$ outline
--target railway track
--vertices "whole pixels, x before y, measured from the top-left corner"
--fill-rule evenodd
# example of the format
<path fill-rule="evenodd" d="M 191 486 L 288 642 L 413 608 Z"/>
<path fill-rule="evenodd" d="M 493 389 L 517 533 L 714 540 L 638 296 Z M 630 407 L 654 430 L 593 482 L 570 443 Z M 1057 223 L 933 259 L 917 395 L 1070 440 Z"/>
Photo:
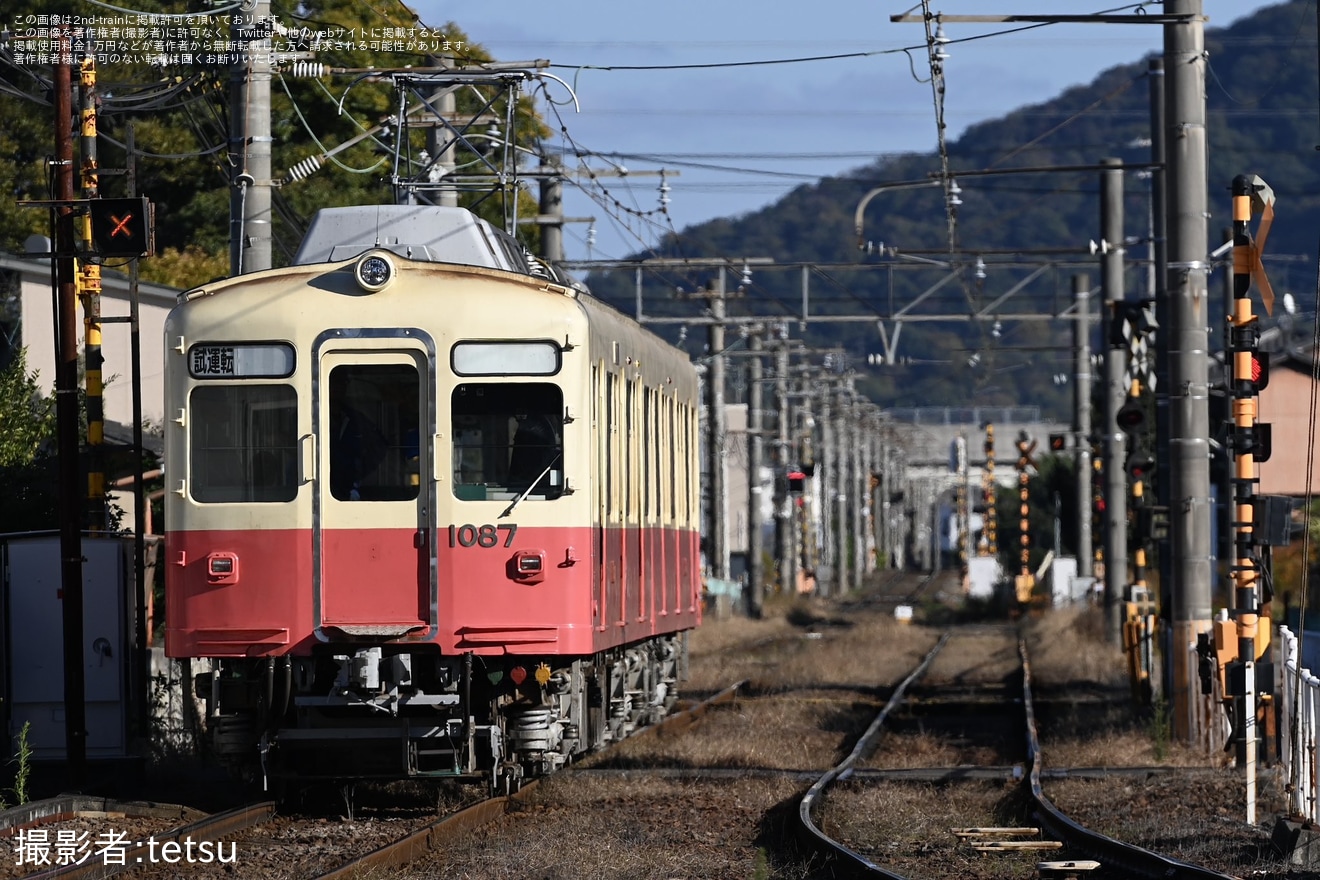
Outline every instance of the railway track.
<path fill-rule="evenodd" d="M 252 832 L 229 874 L 188 872 L 169 876 L 284 878 L 341 877 L 527 876 L 565 877 L 762 876 L 798 880 L 821 875 L 1007 877 L 1032 875 L 1040 861 L 1102 861 L 1095 878 L 1230 876 L 1103 841 L 1095 835 L 1077 837 L 1033 798 L 1032 786 L 1070 784 L 1092 773 L 1040 765 L 1040 739 L 1022 707 L 1042 708 L 1014 627 L 962 626 L 935 652 L 941 633 L 927 627 L 898 625 L 882 602 L 845 604 L 803 603 L 786 616 L 794 622 L 732 623 L 723 654 L 715 641 L 694 646 L 706 655 L 694 667 L 694 691 L 716 697 L 534 786 L 437 818 L 421 810 L 384 845 L 345 844 L 352 821 L 279 818 Z M 893 859 L 894 847 L 869 841 L 851 823 L 886 829 L 885 811 L 923 836 L 910 859 Z M 854 857 L 834 853 L 823 866 L 818 840 L 800 847 L 796 830 L 804 810 L 826 834 L 853 851 Z M 1091 709 L 1070 710 L 1046 687 L 1046 749 L 1055 743 L 1061 718 L 1090 717 Z M 979 850 L 976 837 L 950 834 L 988 826 L 1042 829 Z M 281 844 L 291 836 L 273 832 L 284 821 L 294 837 L 280 862 L 261 859 L 266 839 Z M 1152 775 L 1182 768 L 1131 768 L 1132 784 L 1167 791 Z M 1048 654 L 1039 654 L 1045 685 L 1072 680 Z M 864 800 L 885 787 L 903 793 L 878 812 Z M 910 577 L 885 593 L 910 595 L 921 583 Z M 740 678 L 740 687 L 716 691 L 715 678 Z M 1047 839 L 1063 845 L 1058 851 L 1025 849 Z M 325 844 L 300 850 L 298 832 Z M 940 792 L 940 801 L 912 794 L 924 788 Z M 939 862 L 941 847 L 961 862 Z M 1108 778 L 1123 774 L 1110 768 L 1093 773 Z M 1204 768 L 1203 779 L 1224 775 Z"/>
<path fill-rule="evenodd" d="M 143 832 L 147 839 L 129 841 L 107 858 L 86 858 L 78 864 L 53 865 L 37 872 L 12 874 L 22 880 L 100 880 L 122 874 L 176 876 L 183 869 L 190 878 L 215 870 L 218 876 L 230 876 L 236 870 L 244 876 L 298 876 L 285 870 L 270 875 L 235 856 L 223 861 L 210 858 L 202 865 L 191 858 L 200 843 L 226 842 L 233 854 L 240 845 L 265 849 L 277 846 L 274 833 L 263 840 L 254 839 L 261 826 L 325 826 L 324 821 L 279 815 L 274 801 L 265 801 L 202 817 L 184 807 L 160 808 L 145 813 L 159 825 Z M 488 798 L 427 822 L 350 860 L 334 859 L 329 869 L 312 869 L 301 875 L 316 880 L 340 880 L 407 865 L 496 820 L 525 802 L 539 784 L 533 780 L 511 795 Z M 129 806 L 99 799 L 65 798 L 14 812 L 10 822 L 16 828 L 41 828 L 75 820 L 103 823 L 106 828 L 123 829 Z M 664 721 L 634 734 L 639 738 L 679 736 L 715 707 L 733 701 L 740 683 L 670 715 Z M 303 864 L 315 864 L 318 855 L 307 851 L 307 833 L 295 827 L 278 836 L 304 849 Z M 162 823 L 174 816 L 188 816 L 189 822 L 171 827 Z M 290 854 L 283 861 L 298 864 L 297 854 Z"/>
<path fill-rule="evenodd" d="M 1060 812 L 1043 794 L 1041 751 L 1031 687 L 1031 670 L 1025 642 L 1019 640 L 1021 724 L 1025 734 L 1018 747 L 1023 749 L 1024 763 L 1012 766 L 965 766 L 858 773 L 887 730 L 891 732 L 894 721 L 914 700 L 913 693 L 951 639 L 947 632 L 925 658 L 904 678 L 846 758 L 815 781 L 799 803 L 800 832 L 810 847 L 827 859 L 835 875 L 905 880 L 909 876 L 933 876 L 948 868 L 945 862 L 931 874 L 912 867 L 899 868 L 879 854 L 874 840 L 864 846 L 834 837 L 822 829 L 823 804 L 831 788 L 842 784 L 865 785 L 901 778 L 944 785 L 1012 780 L 1021 790 L 1019 816 L 1036 823 L 1005 826 L 1002 822 L 950 828 L 958 848 L 985 853 L 1015 854 L 1025 876 L 1075 876 L 1095 870 L 1098 877 L 1169 878 L 1176 880 L 1229 880 L 1232 875 L 1182 861 L 1091 831 Z M 963 872 L 963 876 L 1006 876 L 1002 865 L 989 873 Z M 917 849 L 934 854 L 939 847 L 927 842 Z M 956 688 L 955 704 L 963 704 L 963 688 Z M 854 829 L 837 822 L 840 837 Z M 978 721 L 994 715 L 981 710 L 974 712 Z M 906 865 L 923 861 L 919 858 L 900 860 Z M 976 751 L 975 743 L 962 745 Z M 991 740 L 1002 734 L 989 733 Z"/>

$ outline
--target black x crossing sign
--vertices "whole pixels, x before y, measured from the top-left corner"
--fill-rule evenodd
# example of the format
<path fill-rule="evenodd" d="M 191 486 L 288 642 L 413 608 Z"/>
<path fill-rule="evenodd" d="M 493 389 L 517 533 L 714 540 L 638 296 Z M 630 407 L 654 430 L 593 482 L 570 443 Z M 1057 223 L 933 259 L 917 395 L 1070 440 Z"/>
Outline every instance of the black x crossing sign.
<path fill-rule="evenodd" d="M 151 205 L 146 197 L 134 198 L 94 199 L 88 202 L 93 252 L 102 257 L 134 257 L 151 255 L 154 251 L 154 228 Z"/>

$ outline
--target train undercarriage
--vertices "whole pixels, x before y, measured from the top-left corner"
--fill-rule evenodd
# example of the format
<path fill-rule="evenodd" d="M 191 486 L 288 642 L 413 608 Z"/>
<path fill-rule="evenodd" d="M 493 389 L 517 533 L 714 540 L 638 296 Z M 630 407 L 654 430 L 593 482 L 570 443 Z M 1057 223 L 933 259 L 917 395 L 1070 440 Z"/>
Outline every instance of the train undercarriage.
<path fill-rule="evenodd" d="M 617 741 L 663 718 L 676 701 L 676 682 L 686 676 L 687 635 L 679 632 L 584 657 L 545 655 L 486 656 L 469 653 L 450 657 L 422 648 L 327 646 L 311 657 L 213 660 L 212 671 L 196 677 L 197 695 L 206 700 L 210 740 L 214 755 L 234 772 L 267 788 L 273 783 L 433 777 L 486 778 L 494 788 L 515 788 L 521 780 L 551 773 L 578 756 Z"/>

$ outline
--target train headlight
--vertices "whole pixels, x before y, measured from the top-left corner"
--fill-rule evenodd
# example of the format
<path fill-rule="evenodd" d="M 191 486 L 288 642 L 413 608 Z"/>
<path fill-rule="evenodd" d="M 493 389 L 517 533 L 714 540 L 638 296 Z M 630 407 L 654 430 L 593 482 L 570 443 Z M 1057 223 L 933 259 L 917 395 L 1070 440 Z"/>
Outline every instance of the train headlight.
<path fill-rule="evenodd" d="M 391 260 L 383 254 L 373 253 L 362 257 L 355 266 L 354 270 L 355 278 L 360 287 L 370 292 L 376 292 L 388 285 L 395 275 L 395 268 Z"/>

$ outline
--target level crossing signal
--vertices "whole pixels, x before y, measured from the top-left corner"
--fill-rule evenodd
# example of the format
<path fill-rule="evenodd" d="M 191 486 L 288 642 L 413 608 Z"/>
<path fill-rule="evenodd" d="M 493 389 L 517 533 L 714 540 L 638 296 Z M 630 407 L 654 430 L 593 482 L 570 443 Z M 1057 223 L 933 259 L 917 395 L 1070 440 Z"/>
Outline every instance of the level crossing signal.
<path fill-rule="evenodd" d="M 133 198 L 93 199 L 87 202 L 91 229 L 92 252 L 101 257 L 137 257 L 151 255 L 154 251 L 154 226 L 150 201 L 145 197 Z"/>

